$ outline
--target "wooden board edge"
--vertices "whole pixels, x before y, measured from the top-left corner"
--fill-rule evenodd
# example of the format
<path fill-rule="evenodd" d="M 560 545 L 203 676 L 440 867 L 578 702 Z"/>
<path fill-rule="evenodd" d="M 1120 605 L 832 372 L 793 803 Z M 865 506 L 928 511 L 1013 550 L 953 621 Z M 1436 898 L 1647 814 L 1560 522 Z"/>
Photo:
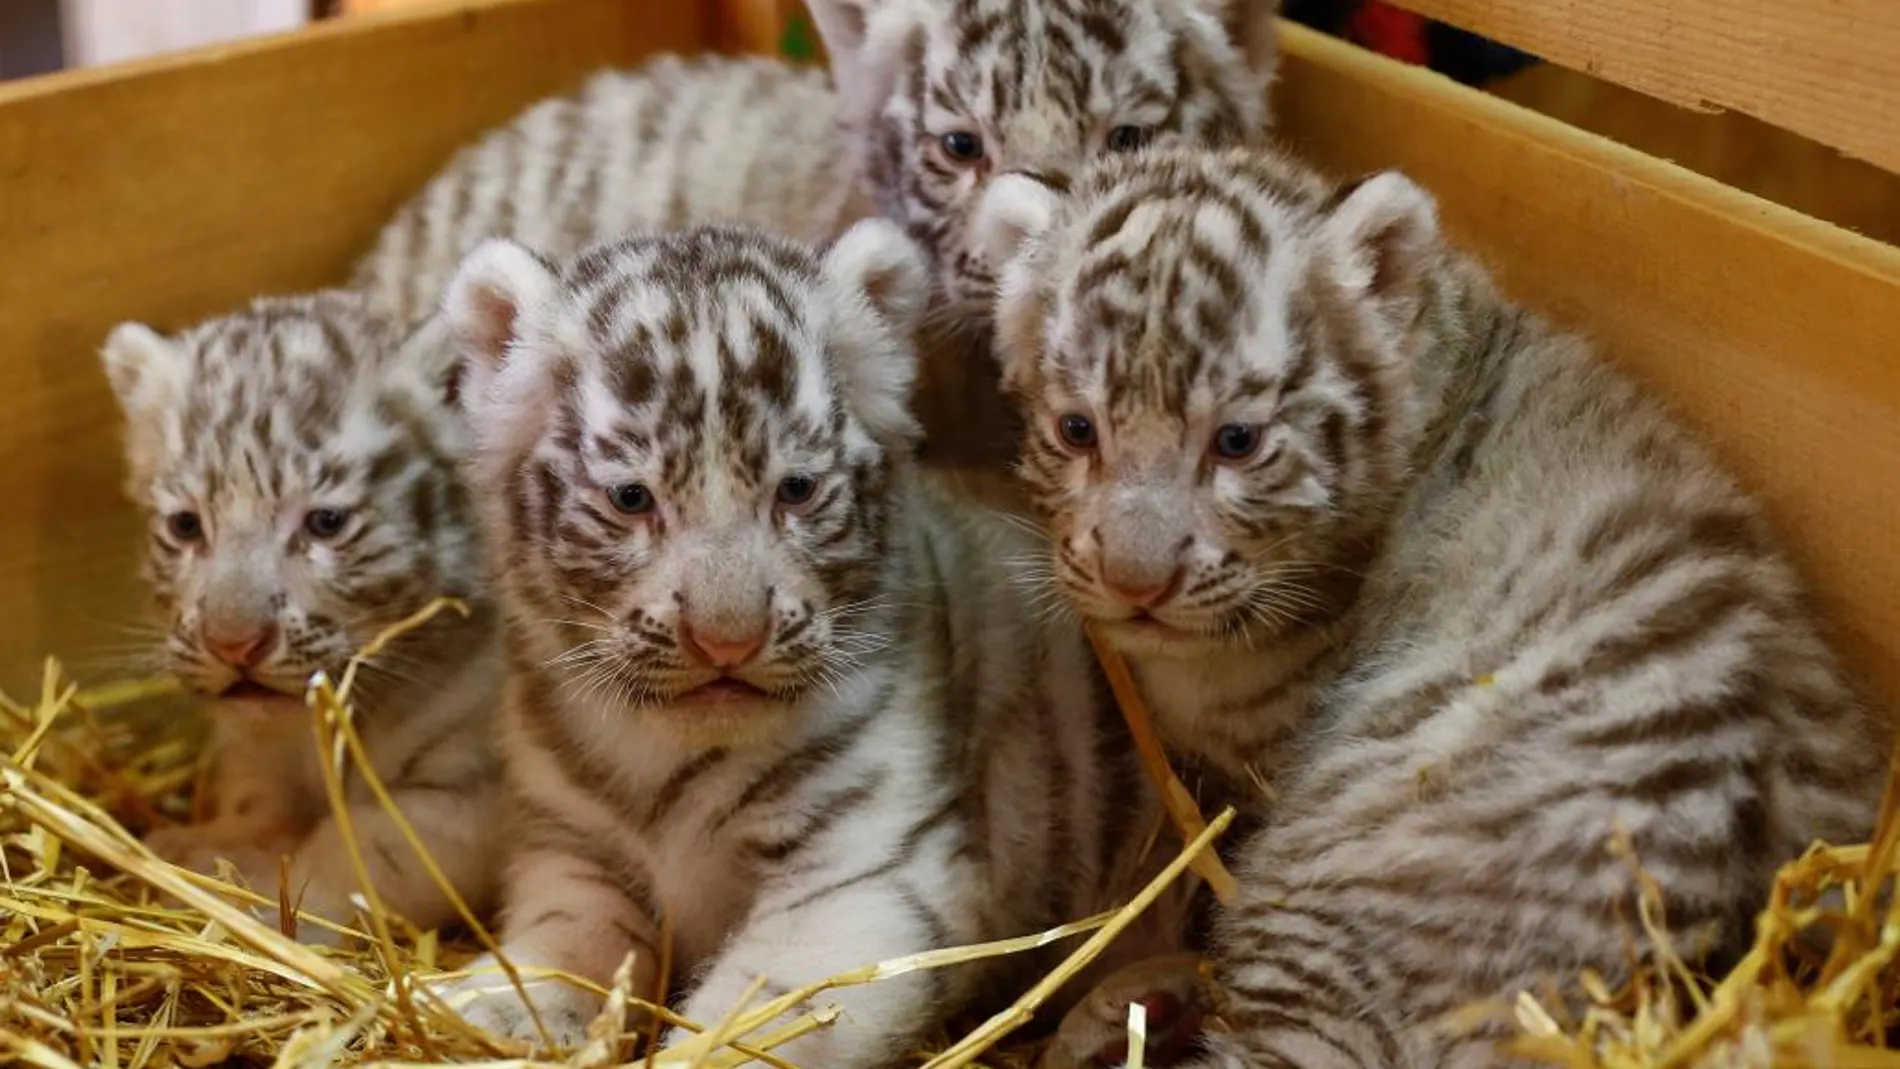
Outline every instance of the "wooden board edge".
<path fill-rule="evenodd" d="M 312 47 L 331 39 L 386 32 L 392 24 L 438 21 L 446 17 L 476 18 L 495 9 L 561 2 L 557 0 L 418 0 L 413 4 L 311 22 L 293 29 L 263 33 L 231 41 L 201 45 L 125 61 L 62 70 L 16 81 L 0 82 L 0 109 L 39 98 L 142 78 L 165 75 L 213 64 Z"/>
<path fill-rule="evenodd" d="M 1900 174 L 1900 5 L 1888 0 L 1836 0 L 1824 5 L 1785 4 L 1764 0 L 1701 0 L 1673 4 L 1642 0 L 1606 0 L 1596 3 L 1551 3 L 1544 0 L 1394 0 L 1408 10 L 1695 111 L 1737 110 Z"/>
<path fill-rule="evenodd" d="M 1514 136 L 1535 139 L 1589 167 L 1640 182 L 1688 206 L 1719 213 L 1737 225 L 1806 248 L 1841 265 L 1900 285 L 1900 249 L 1842 228 L 1694 172 L 1670 162 L 1482 92 L 1467 89 L 1433 71 L 1392 60 L 1304 26 L 1282 20 L 1279 32 L 1283 48 L 1290 56 L 1339 70 L 1348 76 L 1396 93 L 1428 99 L 1445 99 L 1448 91 L 1459 95 L 1455 106 L 1473 123 Z"/>

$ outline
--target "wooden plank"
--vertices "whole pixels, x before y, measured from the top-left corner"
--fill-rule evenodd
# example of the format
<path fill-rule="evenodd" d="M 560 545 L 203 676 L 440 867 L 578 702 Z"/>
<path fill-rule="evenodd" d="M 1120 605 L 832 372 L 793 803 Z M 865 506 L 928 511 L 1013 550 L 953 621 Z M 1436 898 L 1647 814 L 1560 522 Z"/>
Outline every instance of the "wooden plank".
<path fill-rule="evenodd" d="M 1511 295 L 1591 334 L 1616 362 L 1658 390 L 1690 424 L 1700 429 L 1765 502 L 1826 609 L 1843 647 L 1886 708 L 1900 711 L 1900 520 L 1900 252 L 1444 79 L 1296 27 L 1285 28 L 1286 60 L 1277 103 L 1283 133 L 1299 150 L 1340 176 L 1400 167 L 1435 191 L 1450 233 L 1489 262 Z"/>
<path fill-rule="evenodd" d="M 1665 158 L 1723 183 L 1887 243 L 1900 245 L 1900 175 L 1845 155 L 1832 148 L 1739 112 L 1703 113 L 1680 108 L 1634 90 L 1549 63 L 1532 66 L 1484 86 L 1486 92 L 1647 153 Z"/>
<path fill-rule="evenodd" d="M 1790 3 L 1785 0 L 1693 0 L 1684 4 L 1650 0 L 1395 0 L 1398 5 L 1685 107 L 1703 110 L 1734 109 L 1900 173 L 1900 4 L 1892 0 L 1829 0 L 1825 3 Z"/>
<path fill-rule="evenodd" d="M 323 22 L 300 32 L 128 65 L 71 72 L 0 88 L 0 307 L 0 501 L 7 502 L 0 534 L 0 686 L 15 691 L 36 678 L 38 657 L 52 652 L 84 662 L 98 653 L 101 636 L 139 615 L 134 517 L 122 500 L 117 418 L 93 353 L 113 323 L 133 317 L 172 329 L 261 292 L 296 291 L 339 280 L 388 215 L 461 144 L 535 99 L 566 88 L 599 65 L 631 62 L 650 50 L 700 48 L 705 19 L 695 7 L 666 0 L 462 0 Z"/>

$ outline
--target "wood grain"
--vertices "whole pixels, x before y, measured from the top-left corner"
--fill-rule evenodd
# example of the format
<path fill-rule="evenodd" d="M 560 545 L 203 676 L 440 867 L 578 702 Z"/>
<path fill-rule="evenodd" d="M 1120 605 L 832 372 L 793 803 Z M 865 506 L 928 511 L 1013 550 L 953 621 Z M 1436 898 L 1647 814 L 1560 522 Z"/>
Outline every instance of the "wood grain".
<path fill-rule="evenodd" d="M 172 329 L 263 292 L 297 291 L 340 280 L 387 216 L 463 142 L 535 99 L 564 89 L 601 64 L 631 62 L 647 50 L 700 48 L 706 19 L 696 7 L 665 0 L 463 0 L 327 21 L 296 33 L 128 65 L 90 69 L 0 87 L 0 400 L 0 679 L 0 688 L 16 691 L 36 680 L 41 655 L 92 665 L 140 610 L 135 519 L 122 498 L 117 418 L 94 353 L 112 324 L 130 318 Z"/>
<path fill-rule="evenodd" d="M 1488 93 L 1683 166 L 1728 185 L 1890 244 L 1900 244 L 1900 175 L 1739 112 L 1706 113 L 1681 108 L 1642 93 L 1552 64 L 1537 64 L 1484 87 Z"/>
<path fill-rule="evenodd" d="M 1340 176 L 1401 167 L 1436 193 L 1450 233 L 1490 263 L 1511 295 L 1591 334 L 1614 361 L 1657 389 L 1763 498 L 1821 597 L 1844 647 L 1887 708 L 1900 709 L 1900 517 L 1900 252 L 1436 76 L 1296 27 L 1287 27 L 1285 71 L 1277 103 L 1283 132 L 1299 150 Z"/>
<path fill-rule="evenodd" d="M 1900 4 L 1892 0 L 1828 0 L 1822 4 L 1774 0 L 1395 0 L 1400 6 L 1511 45 L 1552 61 L 1692 109 L 1735 109 L 1900 173 Z"/>

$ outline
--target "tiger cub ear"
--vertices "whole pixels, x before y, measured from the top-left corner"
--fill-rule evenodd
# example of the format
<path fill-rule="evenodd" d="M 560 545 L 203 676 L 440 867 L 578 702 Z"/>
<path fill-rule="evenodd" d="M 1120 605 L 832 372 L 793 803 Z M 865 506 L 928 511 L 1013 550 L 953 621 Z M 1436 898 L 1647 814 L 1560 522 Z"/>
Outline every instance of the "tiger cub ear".
<path fill-rule="evenodd" d="M 177 407 L 182 402 L 190 375 L 190 361 L 184 348 L 143 323 L 125 322 L 114 327 L 101 347 L 100 359 L 119 406 L 128 419 L 138 419 L 157 411 Z"/>
<path fill-rule="evenodd" d="M 869 219 L 853 225 L 826 250 L 822 271 L 832 311 L 830 325 L 847 404 L 880 442 L 893 447 L 907 447 L 921 436 L 921 430 L 909 408 L 909 394 L 918 368 L 917 336 L 931 297 L 930 277 L 922 251 L 898 226 L 883 219 Z"/>
<path fill-rule="evenodd" d="M 977 242 L 998 281 L 995 314 L 995 347 L 1005 384 L 1020 392 L 1031 382 L 1040 351 L 1039 340 L 1047 297 L 1041 252 L 1058 219 L 1063 195 L 1046 183 L 1025 173 L 1002 174 L 990 182 L 977 211 L 974 225 Z"/>
<path fill-rule="evenodd" d="M 125 446 L 130 485 L 137 494 L 151 478 L 177 434 L 175 414 L 185 406 L 193 371 L 191 351 L 181 341 L 165 336 L 141 322 L 124 322 L 111 329 L 99 352 L 100 360 L 125 422 Z"/>
<path fill-rule="evenodd" d="M 1230 43 L 1239 54 L 1263 92 L 1271 85 L 1277 74 L 1279 53 L 1277 22 L 1281 7 L 1280 0 L 1188 0 L 1189 6 L 1217 20 Z"/>
<path fill-rule="evenodd" d="M 897 44 L 903 35 L 895 29 L 919 21 L 916 0 L 807 0 L 806 4 L 824 46 L 833 82 L 838 92 L 845 121 L 856 126 L 875 115 L 896 84 L 901 55 Z"/>
<path fill-rule="evenodd" d="M 526 343 L 523 329 L 528 318 L 543 310 L 559 294 L 559 280 L 552 265 L 522 245 L 499 238 L 486 240 L 466 256 L 444 294 L 440 314 L 454 356 L 460 360 L 461 376 L 457 386 L 460 402 L 480 440 L 489 448 L 505 448 L 508 443 L 520 444 L 544 416 L 547 387 L 532 346 Z"/>
<path fill-rule="evenodd" d="M 1030 243 L 1039 239 L 1053 226 L 1060 202 L 1060 194 L 1040 178 L 1021 172 L 1008 172 L 995 177 L 988 185 L 978 206 L 973 225 L 978 245 L 991 267 L 1000 271 Z"/>
<path fill-rule="evenodd" d="M 1341 190 L 1320 228 L 1334 257 L 1336 278 L 1349 294 L 1385 303 L 1396 302 L 1410 307 L 1419 299 L 1422 280 L 1440 240 L 1435 199 L 1424 189 L 1399 171 L 1379 172 Z"/>

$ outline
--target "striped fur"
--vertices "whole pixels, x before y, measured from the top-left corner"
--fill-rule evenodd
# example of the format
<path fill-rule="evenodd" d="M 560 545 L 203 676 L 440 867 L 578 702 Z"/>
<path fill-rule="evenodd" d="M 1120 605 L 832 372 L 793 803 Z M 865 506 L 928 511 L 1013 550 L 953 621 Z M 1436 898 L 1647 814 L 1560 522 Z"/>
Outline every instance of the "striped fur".
<path fill-rule="evenodd" d="M 165 626 L 164 654 L 171 671 L 194 691 L 216 697 L 217 808 L 210 824 L 157 831 L 149 844 L 173 861 L 206 870 L 222 854 L 258 888 L 276 889 L 279 853 L 293 853 L 292 884 L 309 910 L 333 919 L 346 916 L 355 884 L 349 859 L 327 807 L 301 696 L 313 672 L 339 676 L 349 658 L 380 631 L 444 594 L 471 601 L 471 620 L 438 622 L 400 642 L 366 669 L 358 684 L 359 724 L 380 773 L 464 895 L 481 903 L 490 881 L 486 812 L 495 760 L 485 724 L 501 683 L 472 508 L 457 476 L 462 430 L 445 394 L 453 388 L 440 333 L 424 332 L 408 344 L 354 294 L 327 292 L 306 297 L 267 299 L 169 338 L 131 322 L 112 331 L 101 357 L 127 422 L 128 491 L 149 517 L 145 574 Z M 387 815 L 352 775 L 348 793 L 372 878 L 388 904 L 417 924 L 431 927 L 453 919 L 452 911 Z M 257 651 L 241 658 L 215 651 L 249 641 Z"/>
<path fill-rule="evenodd" d="M 1276 0 L 811 0 L 809 6 L 825 40 L 855 167 L 882 216 L 900 224 L 929 254 L 937 292 L 916 392 L 916 410 L 927 432 L 919 459 L 932 469 L 960 475 L 959 496 L 1016 507 L 1015 487 L 997 475 L 1009 465 L 1019 430 L 995 380 L 987 336 L 994 276 L 969 221 L 991 176 L 1006 168 L 1031 170 L 1057 181 L 1095 159 L 1146 141 L 1213 145 L 1256 140 L 1268 127 L 1267 90 L 1277 69 Z M 953 136 L 978 149 L 973 157 L 955 158 L 945 140 Z"/>
<path fill-rule="evenodd" d="M 504 878 L 503 943 L 512 960 L 605 982 L 632 952 L 637 993 L 652 990 L 665 930 L 691 1020 L 721 1021 L 757 977 L 769 993 L 898 955 L 1033 931 L 1114 903 L 1155 863 L 1138 845 L 1159 814 L 1075 627 L 1042 623 L 1012 565 L 1034 535 L 998 517 L 955 507 L 908 459 L 917 432 L 904 404 L 915 359 L 906 338 L 929 293 L 923 260 L 896 228 L 860 223 L 824 253 L 760 231 L 704 229 L 602 245 L 559 271 L 518 245 L 494 241 L 474 253 L 447 295 L 445 312 L 470 362 L 469 405 L 479 443 L 470 475 L 500 567 L 513 664 L 504 749 L 515 849 Z M 994 986 L 986 967 L 964 966 L 832 993 L 847 1012 L 837 1024 L 778 1052 L 795 1063 L 842 1069 L 890 1065 L 910 1041 Z M 486 1028 L 530 1040 L 538 1035 L 513 990 L 479 974 L 450 989 L 450 1001 Z M 531 989 L 556 1042 L 577 1041 L 600 1000 L 550 979 Z M 1178 939 L 1181 900 L 1173 902 L 1156 935 Z"/>
<path fill-rule="evenodd" d="M 417 323 L 431 314 L 464 255 L 489 236 L 510 237 L 549 257 L 568 258 L 594 243 L 627 233 L 709 223 L 752 223 L 813 240 L 829 238 L 871 210 L 849 167 L 850 152 L 836 121 L 836 100 L 824 71 L 762 58 L 662 56 L 634 70 L 598 72 L 577 91 L 541 102 L 455 155 L 435 178 L 402 207 L 355 270 L 351 285 L 402 322 Z"/>
<path fill-rule="evenodd" d="M 1631 870 L 1608 847 L 1619 826 L 1667 896 L 1667 930 L 1679 950 L 1733 951 L 1768 889 L 1772 868 L 1819 838 L 1839 842 L 1869 833 L 1889 739 L 1851 694 L 1758 510 L 1688 434 L 1577 339 L 1504 302 L 1479 268 L 1440 241 L 1431 197 L 1397 173 L 1333 189 L 1284 158 L 1243 152 L 1159 152 L 1095 167 L 1065 194 L 1022 176 L 995 183 L 983 229 L 998 251 L 1017 250 L 1002 282 L 998 334 L 1009 382 L 1030 413 L 1024 477 L 1049 526 L 1055 581 L 1127 653 L 1172 745 L 1264 785 L 1267 827 L 1245 847 L 1243 900 L 1224 917 L 1216 952 L 1232 1032 L 1210 1037 L 1206 1064 L 1224 1066 L 1483 1066 L 1503 1063 L 1495 1029 L 1458 1034 L 1443 1016 L 1471 1002 L 1574 979 L 1587 966 L 1616 983 L 1637 945 Z"/>
<path fill-rule="evenodd" d="M 831 58 L 837 93 L 822 72 L 764 59 L 661 57 L 633 71 L 600 73 L 577 93 L 542 102 L 455 156 L 398 214 L 357 269 L 351 283 L 400 320 L 413 323 L 430 314 L 461 257 L 487 236 L 508 237 L 556 260 L 623 234 L 716 223 L 760 225 L 801 239 L 824 240 L 877 211 L 901 223 L 928 250 L 945 300 L 932 318 L 913 408 L 927 433 L 918 458 L 937 471 L 962 473 L 961 492 L 989 498 L 1016 434 L 985 353 L 991 273 L 966 238 L 968 212 L 998 164 L 1063 174 L 1135 137 L 1214 143 L 1253 138 L 1266 127 L 1266 90 L 1276 68 L 1273 0 L 817 0 L 811 6 Z M 984 160 L 954 166 L 943 155 L 942 137 L 955 131 L 976 135 L 985 147 Z"/>
<path fill-rule="evenodd" d="M 838 93 L 823 71 L 763 58 L 663 56 L 634 70 L 601 72 L 576 92 L 539 103 L 461 152 L 401 210 L 356 270 L 351 284 L 406 323 L 427 317 L 463 256 L 485 237 L 508 237 L 556 260 L 623 234 L 705 224 L 753 224 L 808 240 L 825 240 L 875 210 L 901 222 L 929 252 L 947 291 L 986 307 L 992 279 L 966 238 L 966 218 L 986 177 L 1000 166 L 1064 173 L 1119 145 L 1116 130 L 1127 126 L 1147 138 L 1216 143 L 1252 139 L 1266 128 L 1266 91 L 1275 70 L 1274 0 L 817 0 L 811 6 L 831 57 Z M 970 131 L 986 146 L 983 159 L 964 167 L 944 158 L 941 138 L 951 131 Z"/>
<path fill-rule="evenodd" d="M 881 215 L 901 224 L 930 256 L 939 291 L 962 316 L 984 317 L 994 285 L 994 276 L 971 234 L 970 217 L 990 176 L 1008 168 L 1055 176 L 1071 173 L 1098 157 L 1149 142 L 1223 144 L 1255 140 L 1268 126 L 1266 93 L 1277 67 L 1276 0 L 812 0 L 810 7 L 826 43 L 841 100 L 841 118 Z M 967 137 L 954 153 L 946 137 Z"/>

